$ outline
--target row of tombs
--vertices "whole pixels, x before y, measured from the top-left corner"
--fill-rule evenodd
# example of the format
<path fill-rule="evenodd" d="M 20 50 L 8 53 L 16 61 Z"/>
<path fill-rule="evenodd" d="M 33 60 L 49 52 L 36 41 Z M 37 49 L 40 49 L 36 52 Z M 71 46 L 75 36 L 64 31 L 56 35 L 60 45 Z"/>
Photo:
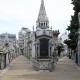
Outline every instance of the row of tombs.
<path fill-rule="evenodd" d="M 55 50 L 58 43 L 58 40 L 59 30 L 54 30 L 56 31 L 52 30 L 52 28 L 50 29 L 49 25 L 49 21 L 47 16 L 44 4 L 44 0 L 41 0 L 41 4 L 38 16 L 36 23 L 36 30 L 35 32 L 33 28 L 33 32 L 31 34 L 31 38 L 28 40 L 27 40 L 30 45 L 31 45 L 31 49 L 29 50 L 31 50 L 31 54 L 30 59 L 32 63 L 34 68 L 37 70 L 44 70 L 46 69 L 51 71 L 54 67 L 54 65 L 53 54 Z M 0 52 L 0 60 L 1 58 L 0 62 L 1 60 L 0 64 L 0 68 L 4 67 L 3 68 L 7 65 L 8 62 L 9 64 L 9 52 L 5 53 L 6 52 Z M 20 50 L 23 54 L 23 50 L 21 49 Z M 27 53 L 28 55 L 28 52 Z"/>
<path fill-rule="evenodd" d="M 33 67 L 37 70 L 48 70 L 52 71 L 54 67 L 55 58 L 54 60 L 53 56 L 57 53 L 56 50 L 57 52 L 56 48 L 59 43 L 58 40 L 59 30 L 52 30 L 52 26 L 51 29 L 49 25 L 49 20 L 47 16 L 44 4 L 44 0 L 41 0 L 41 4 L 38 16 L 36 23 L 36 31 L 34 31 L 34 26 L 33 28 L 33 32 L 31 32 L 30 36 L 25 38 L 27 40 L 23 40 L 26 42 L 25 46 L 22 46 L 22 44 L 20 48 L 20 45 L 17 47 L 15 47 L 17 51 L 16 50 L 16 54 L 18 51 L 18 54 L 26 55 L 26 53 L 28 58 L 29 58 L 32 63 Z M 9 54 L 13 51 L 10 52 L 10 50 L 8 51 L 7 46 L 5 49 L 7 50 L 7 51 L 1 50 L 0 51 L 0 69 L 4 69 L 11 61 L 11 56 L 14 56 L 12 57 L 13 59 L 15 55 Z M 80 66 L 80 49 L 79 51 L 80 47 L 80 24 L 79 24 L 78 35 L 78 51 L 77 49 L 78 53 L 77 51 L 78 56 L 77 54 L 78 59 L 77 60 L 79 68 Z M 79 23 L 80 23 L 80 12 L 78 16 L 79 18 Z M 15 50 L 14 48 L 13 50 Z M 14 51 L 13 53 L 15 53 Z M 21 39 L 22 41 L 22 38 Z M 14 40 L 15 42 L 15 39 Z M 23 45 L 23 42 L 22 43 Z"/>

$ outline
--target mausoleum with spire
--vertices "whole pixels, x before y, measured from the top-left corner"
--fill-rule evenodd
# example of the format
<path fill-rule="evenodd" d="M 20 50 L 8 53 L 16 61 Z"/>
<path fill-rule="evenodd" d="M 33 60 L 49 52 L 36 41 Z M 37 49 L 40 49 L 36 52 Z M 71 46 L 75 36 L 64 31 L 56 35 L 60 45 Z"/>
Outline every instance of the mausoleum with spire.
<path fill-rule="evenodd" d="M 49 20 L 47 16 L 46 11 L 44 4 L 44 0 L 41 0 L 41 4 L 38 16 L 36 23 L 36 31 L 33 30 L 32 37 L 31 35 L 32 45 L 32 59 L 36 59 L 40 61 L 41 60 L 45 59 L 46 61 L 46 59 L 49 60 L 50 60 L 53 55 L 54 51 L 55 48 L 58 42 L 58 40 L 59 30 L 54 31 L 56 30 L 52 30 L 52 28 L 50 28 L 49 24 Z"/>

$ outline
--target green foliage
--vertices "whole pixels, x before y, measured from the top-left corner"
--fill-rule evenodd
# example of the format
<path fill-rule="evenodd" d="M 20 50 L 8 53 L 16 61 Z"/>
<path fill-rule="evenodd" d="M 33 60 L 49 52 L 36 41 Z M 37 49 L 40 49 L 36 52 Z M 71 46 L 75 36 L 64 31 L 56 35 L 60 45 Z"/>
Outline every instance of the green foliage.
<path fill-rule="evenodd" d="M 53 58 L 57 58 L 57 51 L 54 51 L 52 56 Z"/>
<path fill-rule="evenodd" d="M 76 32 L 77 34 L 78 28 L 78 23 L 79 25 L 78 20 L 78 14 L 80 11 L 80 0 L 72 0 L 72 3 L 74 7 L 73 6 L 74 14 L 75 15 L 71 16 L 71 19 L 70 24 L 67 29 L 69 32 L 70 30 L 69 36 L 68 34 L 69 40 L 65 40 L 64 43 L 68 45 L 68 47 L 72 49 L 73 50 L 74 48 L 75 50 L 77 46 L 77 42 L 78 38 Z"/>
<path fill-rule="evenodd" d="M 65 40 L 64 43 L 68 45 L 68 48 L 71 48 L 73 50 L 76 48 L 77 44 L 78 43 L 74 40 Z"/>
<path fill-rule="evenodd" d="M 64 47 L 62 43 L 58 45 L 57 48 L 58 52 L 58 56 L 60 56 L 61 52 L 65 51 L 64 50 Z"/>
<path fill-rule="evenodd" d="M 66 40 L 68 39 L 64 40 L 64 43 L 68 45 L 68 48 L 72 47 L 70 45 L 71 40 Z"/>

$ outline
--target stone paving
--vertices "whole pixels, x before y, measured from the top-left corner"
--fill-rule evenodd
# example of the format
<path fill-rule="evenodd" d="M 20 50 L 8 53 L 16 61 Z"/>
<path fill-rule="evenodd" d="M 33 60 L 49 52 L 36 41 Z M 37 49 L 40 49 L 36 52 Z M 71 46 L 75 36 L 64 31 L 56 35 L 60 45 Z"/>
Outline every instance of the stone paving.
<path fill-rule="evenodd" d="M 60 59 L 57 65 L 56 65 L 54 70 L 52 71 L 54 72 L 42 71 L 35 71 L 32 67 L 32 66 L 28 60 L 23 56 L 20 56 L 18 57 L 10 64 L 8 68 L 0 73 L 1 75 L 2 73 L 0 80 L 80 80 L 80 70 L 78 70 L 78 69 L 73 62 L 66 57 Z"/>

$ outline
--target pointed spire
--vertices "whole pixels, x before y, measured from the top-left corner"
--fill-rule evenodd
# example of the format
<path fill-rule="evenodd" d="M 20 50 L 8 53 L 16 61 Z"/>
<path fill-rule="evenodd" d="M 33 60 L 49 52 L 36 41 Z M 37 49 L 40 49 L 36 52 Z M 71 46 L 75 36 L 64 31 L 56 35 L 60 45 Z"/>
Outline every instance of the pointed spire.
<path fill-rule="evenodd" d="M 44 4 L 44 0 L 41 0 L 41 4 L 39 12 L 37 21 L 40 22 L 44 21 L 48 21 L 48 17 L 47 17 L 45 8 Z"/>
<path fill-rule="evenodd" d="M 44 4 L 44 0 L 41 0 L 41 4 L 45 5 Z"/>

